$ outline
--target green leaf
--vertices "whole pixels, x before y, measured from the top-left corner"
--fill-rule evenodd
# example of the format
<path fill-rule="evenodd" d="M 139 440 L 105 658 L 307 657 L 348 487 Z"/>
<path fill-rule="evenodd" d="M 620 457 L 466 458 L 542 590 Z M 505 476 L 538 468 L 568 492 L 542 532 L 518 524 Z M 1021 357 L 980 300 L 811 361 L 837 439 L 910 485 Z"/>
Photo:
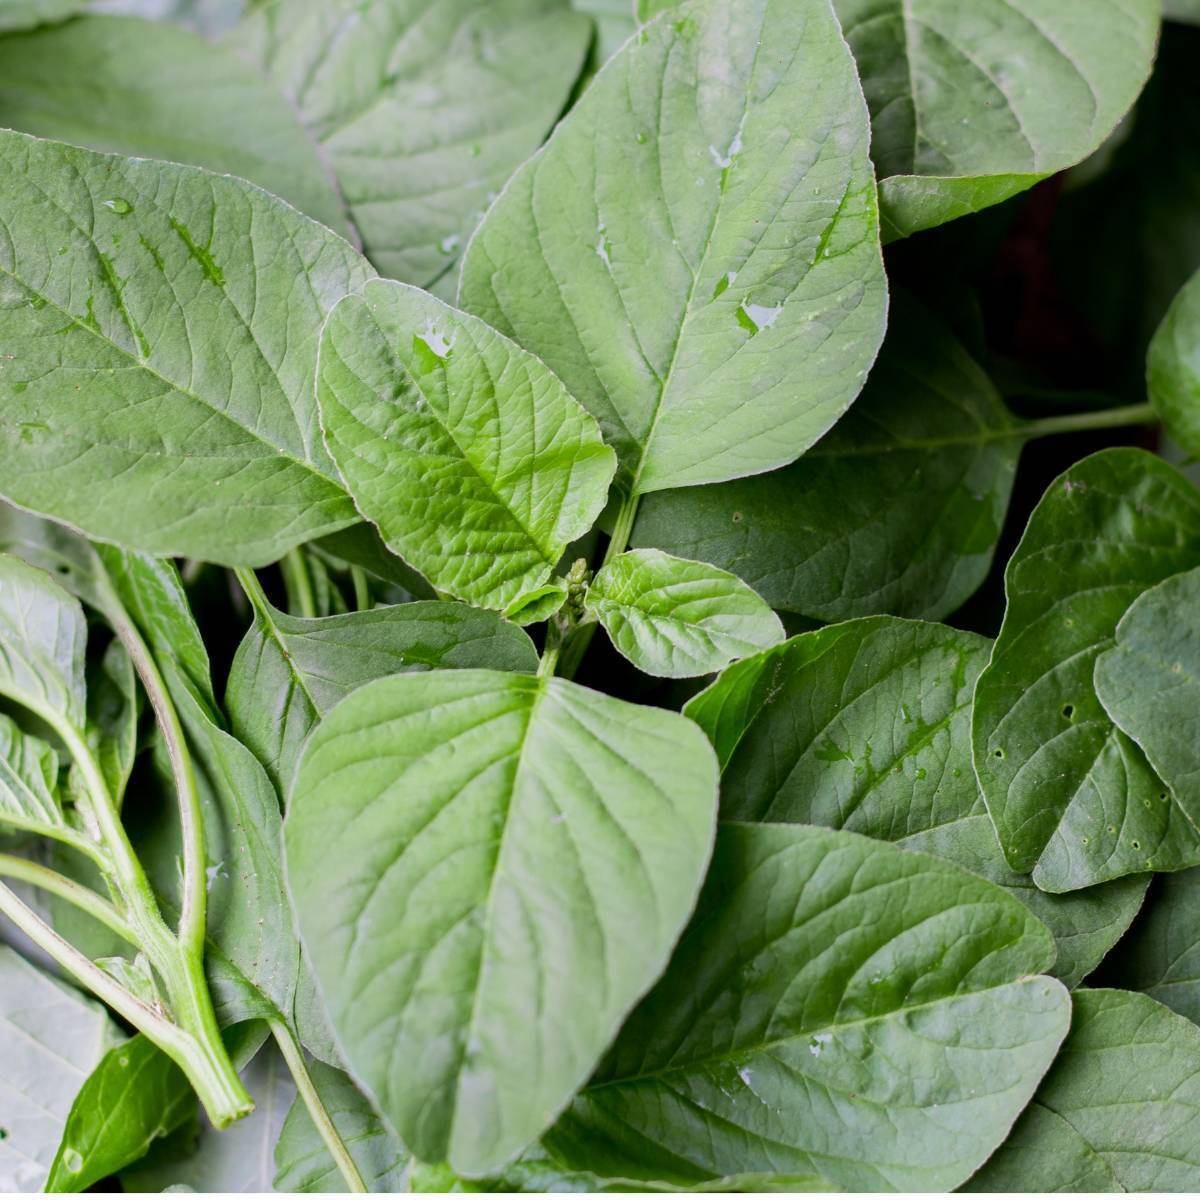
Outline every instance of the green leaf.
<path fill-rule="evenodd" d="M 143 1035 L 139 1035 L 109 1051 L 90 1075 L 75 1099 L 45 1186 L 49 1192 L 80 1192 L 145 1156 L 154 1141 L 174 1131 L 192 1117 L 196 1109 L 195 1096 L 178 1066 Z"/>
<path fill-rule="evenodd" d="M 333 710 L 309 740 L 295 781 L 286 826 L 288 880 L 300 927 L 347 1065 L 416 1157 L 474 1177 L 502 1168 L 540 1134 L 587 1076 L 628 1010 L 659 974 L 692 907 L 710 851 L 717 792 L 717 766 L 701 732 L 678 715 L 614 700 L 561 679 L 472 671 L 436 672 L 383 679 L 360 688 Z"/>
<path fill-rule="evenodd" d="M 0 31 L 7 32 L 33 28 L 41 24 L 65 19 L 75 14 L 81 7 L 83 0 L 6 0 L 0 7 Z"/>
<path fill-rule="evenodd" d="M 892 305 L 887 340 L 862 394 L 844 418 L 796 464 L 771 474 L 714 486 L 661 493 L 643 499 L 633 534 L 633 543 L 708 562 L 739 575 L 774 607 L 825 622 L 889 612 L 908 617 L 940 619 L 959 608 L 986 578 L 1004 521 L 1024 435 L 987 376 L 944 325 L 903 294 Z"/>
<path fill-rule="evenodd" d="M 59 791 L 59 761 L 57 753 L 48 743 L 23 731 L 11 718 L 0 713 L 0 827 L 16 828 L 53 837 L 70 828 Z M 7 651 L 7 644 L 0 641 L 0 656 Z"/>
<path fill-rule="evenodd" d="M 386 1129 L 363 1095 L 344 1072 L 316 1062 L 310 1067 L 311 1078 L 323 1103 L 370 1192 L 404 1192 L 403 1175 L 408 1158 L 397 1138 Z M 322 1193 L 347 1191 L 346 1185 L 302 1101 L 297 1099 L 289 1111 L 274 1150 L 275 1174 L 274 1189 L 279 1192 Z"/>
<path fill-rule="evenodd" d="M 318 391 L 326 443 L 361 512 L 379 528 L 385 542 L 440 590 L 489 609 L 517 609 L 546 582 L 570 542 L 587 532 L 603 508 L 616 461 L 594 422 L 542 363 L 480 322 L 407 285 L 378 280 L 337 305 L 321 338 Z"/>
<path fill-rule="evenodd" d="M 950 864 L 851 834 L 800 826 L 724 824 L 696 915 L 662 980 L 630 1018 L 603 1066 L 546 1139 L 550 1152 L 573 1166 L 606 1174 L 686 1184 L 747 1172 L 816 1173 L 849 1190 L 950 1190 L 966 1179 L 999 1144 L 1033 1092 L 1067 1031 L 1071 1001 L 1061 983 L 1037 974 L 1053 963 L 1054 945 L 1042 924 L 1006 893 Z"/>
<path fill-rule="evenodd" d="M 722 0 L 697 0 L 650 24 L 610 61 L 542 150 L 515 174 L 478 229 L 464 259 L 459 301 L 542 358 L 598 420 L 621 459 L 623 484 L 636 494 L 760 473 L 792 461 L 822 436 L 859 393 L 882 337 L 886 304 L 874 184 L 868 156 L 868 120 L 851 58 L 826 4 L 747 0 L 734 10 Z"/>
<path fill-rule="evenodd" d="M 586 593 L 587 614 L 605 627 L 617 649 L 639 669 L 656 676 L 683 678 L 719 671 L 733 661 L 779 642 L 785 637 L 782 623 L 763 600 L 736 576 L 706 564 L 680 559 L 656 550 L 635 550 L 619 555 L 600 570 Z"/>
<path fill-rule="evenodd" d="M 1146 877 L 1131 878 L 1063 896 L 1045 894 L 1006 864 L 980 796 L 971 761 L 971 705 L 975 682 L 988 660 L 988 641 L 947 627 L 880 617 L 855 621 L 800 636 L 725 671 L 713 685 L 689 702 L 684 711 L 708 733 L 722 763 L 722 814 L 724 819 L 812 824 L 845 829 L 946 858 L 1008 890 L 1048 926 L 1059 950 L 1054 973 L 1072 987 L 1096 967 L 1135 917 L 1147 887 Z"/>
<path fill-rule="evenodd" d="M 1000 1153 L 993 1176 L 991 1163 L 973 1182 L 973 1190 L 996 1191 L 1020 1179 L 1021 1190 L 1044 1191 L 1061 1186 L 1065 1166 L 1088 1167 L 1085 1191 L 1103 1185 L 1105 1167 L 1117 1186 L 1108 1189 L 1134 1192 L 1193 1191 L 1200 1174 L 1200 1029 L 1147 997 L 1114 989 L 1075 991 L 1071 1033 L 1037 1094 L 1035 1108 L 1016 1126 L 1013 1142 Z M 1075 1149 L 1070 1164 L 1060 1159 L 1063 1121 L 1074 1132 Z M 1044 1109 L 1062 1119 L 1050 1123 L 1037 1110 Z"/>
<path fill-rule="evenodd" d="M 1103 982 L 1119 982 L 1129 989 L 1142 992 L 1200 1026 L 1200 867 L 1186 871 L 1163 875 L 1155 880 L 1147 903 L 1138 919 L 1105 967 Z"/>
<path fill-rule="evenodd" d="M 834 0 L 845 34 L 855 54 L 872 118 L 872 154 L 878 171 L 885 228 L 890 236 L 904 236 L 993 204 L 1083 159 L 1099 147 L 1134 102 L 1149 75 L 1157 42 L 1160 11 L 1158 0 L 1057 0 L 1051 6 L 1031 0 L 974 0 L 968 5 L 946 0 Z"/>
<path fill-rule="evenodd" d="M 1196 24 L 1200 24 L 1200 0 L 1164 0 L 1164 15 L 1167 19 Z"/>
<path fill-rule="evenodd" d="M 461 604 L 425 601 L 324 618 L 304 619 L 284 614 L 263 600 L 255 604 L 253 624 L 240 645 L 230 672 L 225 699 L 235 735 L 264 763 L 282 797 L 286 794 L 302 744 L 323 716 L 354 689 L 374 679 L 403 672 L 455 667 L 481 667 L 530 673 L 537 670 L 538 655 L 527 634 L 496 616 Z"/>
<path fill-rule="evenodd" d="M 628 39 L 636 31 L 637 23 L 634 13 L 634 0 L 573 0 L 573 7 L 591 16 L 595 26 L 595 36 L 590 60 L 596 70 L 603 65 Z"/>
<path fill-rule="evenodd" d="M 0 136 L 0 216 L 8 232 L 0 251 L 0 335 L 9 351 L 0 374 L 0 492 L 21 506 L 51 515 L 91 535 L 152 553 L 190 555 L 226 563 L 265 564 L 299 542 L 350 524 L 355 515 L 320 441 L 313 385 L 319 325 L 336 300 L 368 279 L 371 270 L 347 244 L 279 201 L 238 180 L 166 163 L 116 158 L 4 132 Z"/>
<path fill-rule="evenodd" d="M 74 1098 L 90 1072 L 122 1035 L 103 1007 L 33 967 L 12 949 L 0 945 L 0 1095 L 4 1096 L 0 1119 L 0 1188 L 6 1192 L 42 1191 Z"/>
<path fill-rule="evenodd" d="M 1142 593 L 1123 616 L 1116 630 L 1115 644 L 1096 659 L 1094 677 L 1096 692 L 1112 722 L 1141 747 L 1155 771 L 1167 784 L 1179 807 L 1194 825 L 1200 825 L 1200 687 L 1200 567 L 1172 577 Z"/>
<path fill-rule="evenodd" d="M 1200 836 L 1183 806 L 1187 798 L 1171 795 L 1135 743 L 1114 726 L 1096 693 L 1092 675 L 1096 659 L 1112 644 L 1117 625 L 1132 602 L 1149 587 L 1200 562 L 1200 493 L 1160 459 L 1139 450 L 1117 449 L 1096 454 L 1073 467 L 1052 484 L 1034 512 L 1006 571 L 1007 610 L 991 661 L 978 683 L 973 726 L 974 762 L 991 817 L 1010 865 L 1048 891 L 1063 892 L 1135 872 L 1175 869 L 1200 862 Z"/>
<path fill-rule="evenodd" d="M 142 700 L 131 658 L 121 643 L 115 640 L 109 644 L 100 660 L 86 668 L 89 739 L 112 796 L 123 797 L 134 763 L 138 747 L 138 720 L 141 713 Z"/>
<path fill-rule="evenodd" d="M 1169 433 L 1190 456 L 1200 455 L 1200 273 L 1194 275 L 1175 300 L 1155 335 L 1148 354 L 1148 386 L 1150 399 Z"/>
<path fill-rule="evenodd" d="M 121 1181 L 125 1191 L 156 1192 L 167 1190 L 225 1193 L 234 1192 L 264 1193 L 272 1190 L 274 1148 L 295 1095 L 295 1087 L 280 1054 L 269 1043 L 240 1074 L 257 1105 L 253 1113 L 218 1133 L 204 1122 L 197 1137 L 160 1143 L 146 1160 L 121 1173 Z"/>
<path fill-rule="evenodd" d="M 590 38 L 590 23 L 564 0 L 409 0 L 330 0 L 315 6 L 307 0 L 275 0 L 257 7 L 228 38 L 229 46 L 256 62 L 294 107 L 332 172 L 368 256 L 384 274 L 426 287 L 448 274 L 491 197 L 539 144 L 561 113 L 581 68 Z"/>

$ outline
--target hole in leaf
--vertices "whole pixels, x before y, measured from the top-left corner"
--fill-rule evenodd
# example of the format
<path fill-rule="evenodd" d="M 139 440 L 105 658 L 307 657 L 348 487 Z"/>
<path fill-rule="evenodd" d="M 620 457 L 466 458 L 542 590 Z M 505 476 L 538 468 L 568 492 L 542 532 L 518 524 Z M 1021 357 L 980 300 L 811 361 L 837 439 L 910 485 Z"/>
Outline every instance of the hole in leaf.
<path fill-rule="evenodd" d="M 1062 716 L 1068 721 L 1072 720 L 1074 713 L 1074 706 L 1071 704 L 1065 704 L 1062 709 Z"/>
<path fill-rule="evenodd" d="M 997 748 L 994 752 L 994 757 L 998 759 L 1002 759 L 1005 757 L 1005 753 L 1003 749 Z"/>
<path fill-rule="evenodd" d="M 1141 846 L 1140 841 L 1134 839 L 1131 843 L 1132 847 L 1136 850 L 1140 850 Z"/>

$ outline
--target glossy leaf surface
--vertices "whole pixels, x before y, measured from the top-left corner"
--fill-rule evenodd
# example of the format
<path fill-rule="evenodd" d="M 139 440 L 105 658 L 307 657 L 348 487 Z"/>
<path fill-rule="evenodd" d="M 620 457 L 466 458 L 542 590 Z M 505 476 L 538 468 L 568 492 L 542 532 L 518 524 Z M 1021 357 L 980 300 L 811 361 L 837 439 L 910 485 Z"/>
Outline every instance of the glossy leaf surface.
<path fill-rule="evenodd" d="M 496 1172 L 534 1140 L 586 1078 L 627 1011 L 660 973 L 695 899 L 710 849 L 717 793 L 716 762 L 700 731 L 678 715 L 623 703 L 567 682 L 476 670 L 398 676 L 366 685 L 334 709 L 309 741 L 294 785 L 286 826 L 288 880 L 301 928 L 344 1059 L 414 1155 L 472 1177 Z"/>

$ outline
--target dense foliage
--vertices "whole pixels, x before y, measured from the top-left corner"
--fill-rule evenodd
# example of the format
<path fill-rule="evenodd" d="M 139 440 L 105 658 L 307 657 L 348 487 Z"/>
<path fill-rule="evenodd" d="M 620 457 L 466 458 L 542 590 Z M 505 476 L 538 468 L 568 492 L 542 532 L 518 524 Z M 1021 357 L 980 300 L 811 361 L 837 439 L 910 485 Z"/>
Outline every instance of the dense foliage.
<path fill-rule="evenodd" d="M 391 1191 L 1200 1190 L 1200 474 L 1200 88 L 1200 4 L 1082 0 L 0 0 L 0 937 L 0 1186 L 7 1190 Z"/>

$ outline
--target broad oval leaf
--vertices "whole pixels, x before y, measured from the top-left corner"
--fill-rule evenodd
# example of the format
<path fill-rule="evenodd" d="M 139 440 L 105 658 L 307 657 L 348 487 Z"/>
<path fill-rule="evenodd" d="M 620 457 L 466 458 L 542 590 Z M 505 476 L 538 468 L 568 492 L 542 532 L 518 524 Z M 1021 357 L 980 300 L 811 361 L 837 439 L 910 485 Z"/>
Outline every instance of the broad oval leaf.
<path fill-rule="evenodd" d="M 706 564 L 677 558 L 656 550 L 634 550 L 619 555 L 599 571 L 586 593 L 586 612 L 604 626 L 618 651 L 640 669 L 654 676 L 684 678 L 719 671 L 731 662 L 784 640 L 783 624 L 760 597 L 736 576 Z"/>
<path fill-rule="evenodd" d="M 118 1042 L 122 1035 L 103 1007 L 34 967 L 9 947 L 0 945 L 0 1090 L 5 1098 L 0 1120 L 0 1187 L 6 1192 L 37 1192 L 43 1189 L 76 1094 L 107 1050 Z"/>
<path fill-rule="evenodd" d="M 1006 893 L 948 863 L 844 832 L 797 826 L 723 824 L 704 893 L 666 975 L 631 1017 L 607 1060 L 547 1138 L 549 1150 L 569 1164 L 605 1174 L 687 1185 L 745 1172 L 814 1173 L 850 1190 L 949 1190 L 965 1180 L 999 1144 L 1031 1096 L 1067 1031 L 1071 1001 L 1061 983 L 1038 974 L 1054 961 L 1053 943 L 1042 924 Z"/>
<path fill-rule="evenodd" d="M 47 513 L 94 537 L 157 554 L 194 556 L 225 563 L 265 564 L 300 542 L 352 523 L 356 514 L 320 441 L 313 384 L 320 322 L 335 302 L 373 274 L 348 244 L 273 197 L 238 180 L 168 163 L 116 158 L 12 133 L 0 133 L 0 215 L 8 234 L 0 245 L 0 336 L 6 352 L 0 377 L 0 493 L 21 507 Z"/>
<path fill-rule="evenodd" d="M 1200 273 L 1193 277 L 1176 298 L 1153 338 L 1148 355 L 1148 386 L 1150 399 L 1169 433 L 1189 455 L 1200 455 Z"/>
<path fill-rule="evenodd" d="M 850 55 L 826 0 L 745 0 L 734 9 L 722 0 L 695 0 L 651 23 L 610 61 L 542 150 L 513 177 L 478 229 L 464 259 L 459 302 L 543 358 L 598 420 L 621 458 L 623 484 L 636 494 L 764 472 L 794 459 L 820 438 L 858 394 L 882 339 L 886 305 L 866 112 Z"/>
<path fill-rule="evenodd" d="M 940 620 L 961 606 L 987 576 L 1005 518 L 1024 433 L 988 377 L 947 328 L 908 296 L 894 297 L 887 339 L 862 395 L 832 430 L 798 462 L 776 473 L 714 486 L 659 493 L 642 500 L 632 541 L 731 570 L 755 588 L 773 607 L 826 623 L 885 612 L 908 617 Z"/>
<path fill-rule="evenodd" d="M 946 858 L 1008 890 L 1048 926 L 1059 950 L 1053 973 L 1073 987 L 1095 968 L 1136 916 L 1149 880 L 1137 876 L 1060 897 L 1043 892 L 1007 865 L 983 804 L 971 762 L 971 703 L 976 680 L 988 661 L 990 644 L 983 638 L 941 626 L 881 617 L 854 621 L 804 635 L 728 669 L 712 686 L 689 702 L 684 711 L 708 733 L 722 763 L 722 814 L 725 819 L 813 824 L 846 829 Z"/>
<path fill-rule="evenodd" d="M 1096 659 L 1111 645 L 1118 623 L 1141 592 L 1200 561 L 1200 493 L 1163 461 L 1140 450 L 1118 449 L 1092 455 L 1055 480 L 1035 510 L 1006 571 L 1007 612 L 990 663 L 977 684 L 973 725 L 974 762 L 987 805 L 1009 863 L 1049 891 L 1067 891 L 1135 872 L 1176 869 L 1200 862 L 1200 837 L 1184 796 L 1173 796 L 1134 742 L 1114 726 L 1096 693 L 1093 676 Z"/>
<path fill-rule="evenodd" d="M 1157 43 L 1160 12 L 1159 0 L 972 0 L 835 0 L 836 9 L 857 61 L 872 118 L 872 154 L 879 174 L 884 226 L 888 236 L 904 236 L 994 204 L 1083 159 L 1099 147 L 1134 102 L 1149 75 Z"/>
<path fill-rule="evenodd" d="M 321 339 L 318 392 L 326 443 L 361 513 L 378 527 L 386 543 L 441 590 L 482 607 L 518 611 L 548 579 L 569 543 L 589 530 L 604 505 L 616 462 L 596 424 L 541 362 L 481 322 L 410 286 L 379 280 L 341 302 L 330 316 Z"/>
<path fill-rule="evenodd" d="M 493 614 L 454 603 L 420 601 L 343 615 L 309 619 L 293 617 L 266 603 L 254 603 L 254 619 L 233 660 L 226 692 L 226 703 L 235 735 L 253 751 L 267 769 L 282 796 L 286 794 L 302 744 L 321 718 L 357 687 L 378 678 L 404 672 L 451 668 L 484 668 L 535 673 L 538 655 L 527 634 Z"/>
<path fill-rule="evenodd" d="M 1070 1035 L 1037 1093 L 1034 1107 L 1017 1123 L 1012 1140 L 972 1183 L 972 1190 L 1000 1191 L 1020 1180 L 1020 1190 L 1043 1191 L 1061 1187 L 1063 1139 L 1061 1124 L 1044 1118 L 1045 1109 L 1060 1118 L 1074 1132 L 1072 1158 L 1081 1185 L 1070 1190 L 1118 1190 L 1131 1192 L 1194 1191 L 1200 1175 L 1200 1029 L 1149 998 L 1136 993 L 1104 989 L 1075 991 Z"/>
<path fill-rule="evenodd" d="M 417 1158 L 474 1177 L 496 1172 L 534 1140 L 584 1081 L 631 1006 L 659 975 L 694 902 L 711 848 L 717 793 L 716 761 L 701 732 L 679 715 L 617 701 L 563 680 L 477 670 L 396 676 L 365 685 L 336 707 L 309 740 L 294 784 L 285 825 L 289 885 L 304 938 L 346 1065 Z"/>

